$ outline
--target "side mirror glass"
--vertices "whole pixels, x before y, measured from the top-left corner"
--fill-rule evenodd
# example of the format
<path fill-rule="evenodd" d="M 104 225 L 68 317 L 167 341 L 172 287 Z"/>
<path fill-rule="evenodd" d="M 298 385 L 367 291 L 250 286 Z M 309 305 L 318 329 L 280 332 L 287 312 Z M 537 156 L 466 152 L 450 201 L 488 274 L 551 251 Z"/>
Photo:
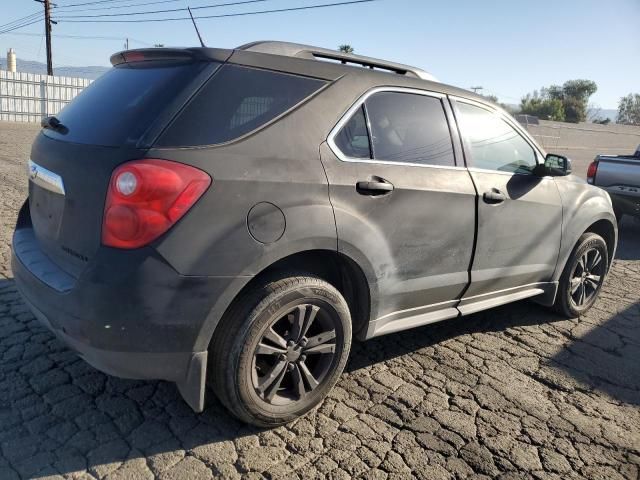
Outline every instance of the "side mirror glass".
<path fill-rule="evenodd" d="M 546 175 L 557 176 L 565 176 L 571 174 L 572 170 L 571 161 L 570 159 L 564 156 L 553 154 L 548 154 L 545 159 L 544 167 Z"/>

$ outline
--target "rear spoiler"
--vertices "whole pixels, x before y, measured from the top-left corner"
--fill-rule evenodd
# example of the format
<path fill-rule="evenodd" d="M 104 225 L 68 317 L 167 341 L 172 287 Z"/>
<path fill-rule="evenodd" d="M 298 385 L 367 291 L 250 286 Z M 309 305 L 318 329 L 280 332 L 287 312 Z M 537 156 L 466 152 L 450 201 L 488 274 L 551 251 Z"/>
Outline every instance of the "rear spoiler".
<path fill-rule="evenodd" d="M 127 50 L 115 53 L 110 58 L 111 66 L 149 61 L 175 61 L 179 62 L 194 61 L 213 61 L 226 62 L 232 54 L 233 50 L 210 48 L 147 48 L 145 49 L 139 49 Z"/>

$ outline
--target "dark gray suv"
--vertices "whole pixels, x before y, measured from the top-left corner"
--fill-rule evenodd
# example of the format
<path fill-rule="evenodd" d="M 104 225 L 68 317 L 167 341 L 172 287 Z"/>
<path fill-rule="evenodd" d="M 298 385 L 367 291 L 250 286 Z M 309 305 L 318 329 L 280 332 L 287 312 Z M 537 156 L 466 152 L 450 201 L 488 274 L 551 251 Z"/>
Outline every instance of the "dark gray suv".
<path fill-rule="evenodd" d="M 84 91 L 56 117 L 46 118 L 31 151 L 29 197 L 20 212 L 14 236 L 12 265 L 16 283 L 34 314 L 67 344 L 98 369 L 122 377 L 173 381 L 193 410 L 202 411 L 208 383 L 231 412 L 246 422 L 267 426 L 288 422 L 315 407 L 333 386 L 345 366 L 353 337 L 361 340 L 464 315 L 530 297 L 569 316 L 578 316 L 594 304 L 616 249 L 617 231 L 609 195 L 570 175 L 569 159 L 546 154 L 508 114 L 479 96 L 438 82 L 425 72 L 409 66 L 307 46 L 275 42 L 260 42 L 229 50 L 204 48 L 131 50 L 112 55 L 113 68 Z"/>

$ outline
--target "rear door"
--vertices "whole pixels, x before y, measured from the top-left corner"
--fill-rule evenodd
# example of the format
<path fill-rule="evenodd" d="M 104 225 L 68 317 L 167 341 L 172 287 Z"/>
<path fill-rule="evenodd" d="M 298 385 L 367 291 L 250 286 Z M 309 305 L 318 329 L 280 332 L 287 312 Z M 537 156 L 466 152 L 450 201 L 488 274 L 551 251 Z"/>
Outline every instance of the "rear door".
<path fill-rule="evenodd" d="M 443 95 L 418 90 L 384 88 L 371 91 L 351 108 L 335 128 L 321 149 L 321 155 L 330 185 L 330 198 L 335 211 L 339 251 L 349 255 L 368 271 L 372 292 L 372 322 L 368 336 L 375 335 L 456 316 L 455 304 L 467 285 L 474 238 L 475 212 L 475 191 L 468 172 L 461 163 L 457 137 L 450 127 L 450 107 Z"/>
<path fill-rule="evenodd" d="M 502 297 L 506 295 L 529 295 L 540 287 L 539 283 L 550 281 L 556 266 L 561 237 L 562 217 L 562 202 L 553 177 L 540 177 L 532 172 L 542 158 L 537 150 L 508 118 L 480 104 L 459 99 L 455 103 L 456 115 L 461 131 L 469 170 L 478 191 L 478 224 L 477 243 L 471 275 L 471 283 L 459 307 L 463 313 L 470 313 L 492 302 L 492 298 Z"/>

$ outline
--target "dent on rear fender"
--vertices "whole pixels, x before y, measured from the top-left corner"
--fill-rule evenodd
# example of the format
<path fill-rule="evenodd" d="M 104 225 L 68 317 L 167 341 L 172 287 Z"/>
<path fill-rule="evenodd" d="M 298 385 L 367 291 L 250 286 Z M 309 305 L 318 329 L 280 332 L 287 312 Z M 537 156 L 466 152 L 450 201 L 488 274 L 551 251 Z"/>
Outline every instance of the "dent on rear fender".
<path fill-rule="evenodd" d="M 349 208 L 338 204 L 334 206 L 336 218 L 340 223 L 343 235 L 338 235 L 338 251 L 353 260 L 363 271 L 370 288 L 371 302 L 370 317 L 377 318 L 379 311 L 378 304 L 379 298 L 378 293 L 381 289 L 378 285 L 394 285 L 400 281 L 397 274 L 397 261 L 387 239 L 394 233 L 388 230 L 383 231 L 365 216 L 359 215 Z M 359 245 L 349 242 L 346 238 L 355 238 L 359 239 Z M 376 251 L 376 258 L 370 258 L 365 252 Z M 389 308 L 393 310 L 397 306 L 385 304 L 385 309 Z"/>

